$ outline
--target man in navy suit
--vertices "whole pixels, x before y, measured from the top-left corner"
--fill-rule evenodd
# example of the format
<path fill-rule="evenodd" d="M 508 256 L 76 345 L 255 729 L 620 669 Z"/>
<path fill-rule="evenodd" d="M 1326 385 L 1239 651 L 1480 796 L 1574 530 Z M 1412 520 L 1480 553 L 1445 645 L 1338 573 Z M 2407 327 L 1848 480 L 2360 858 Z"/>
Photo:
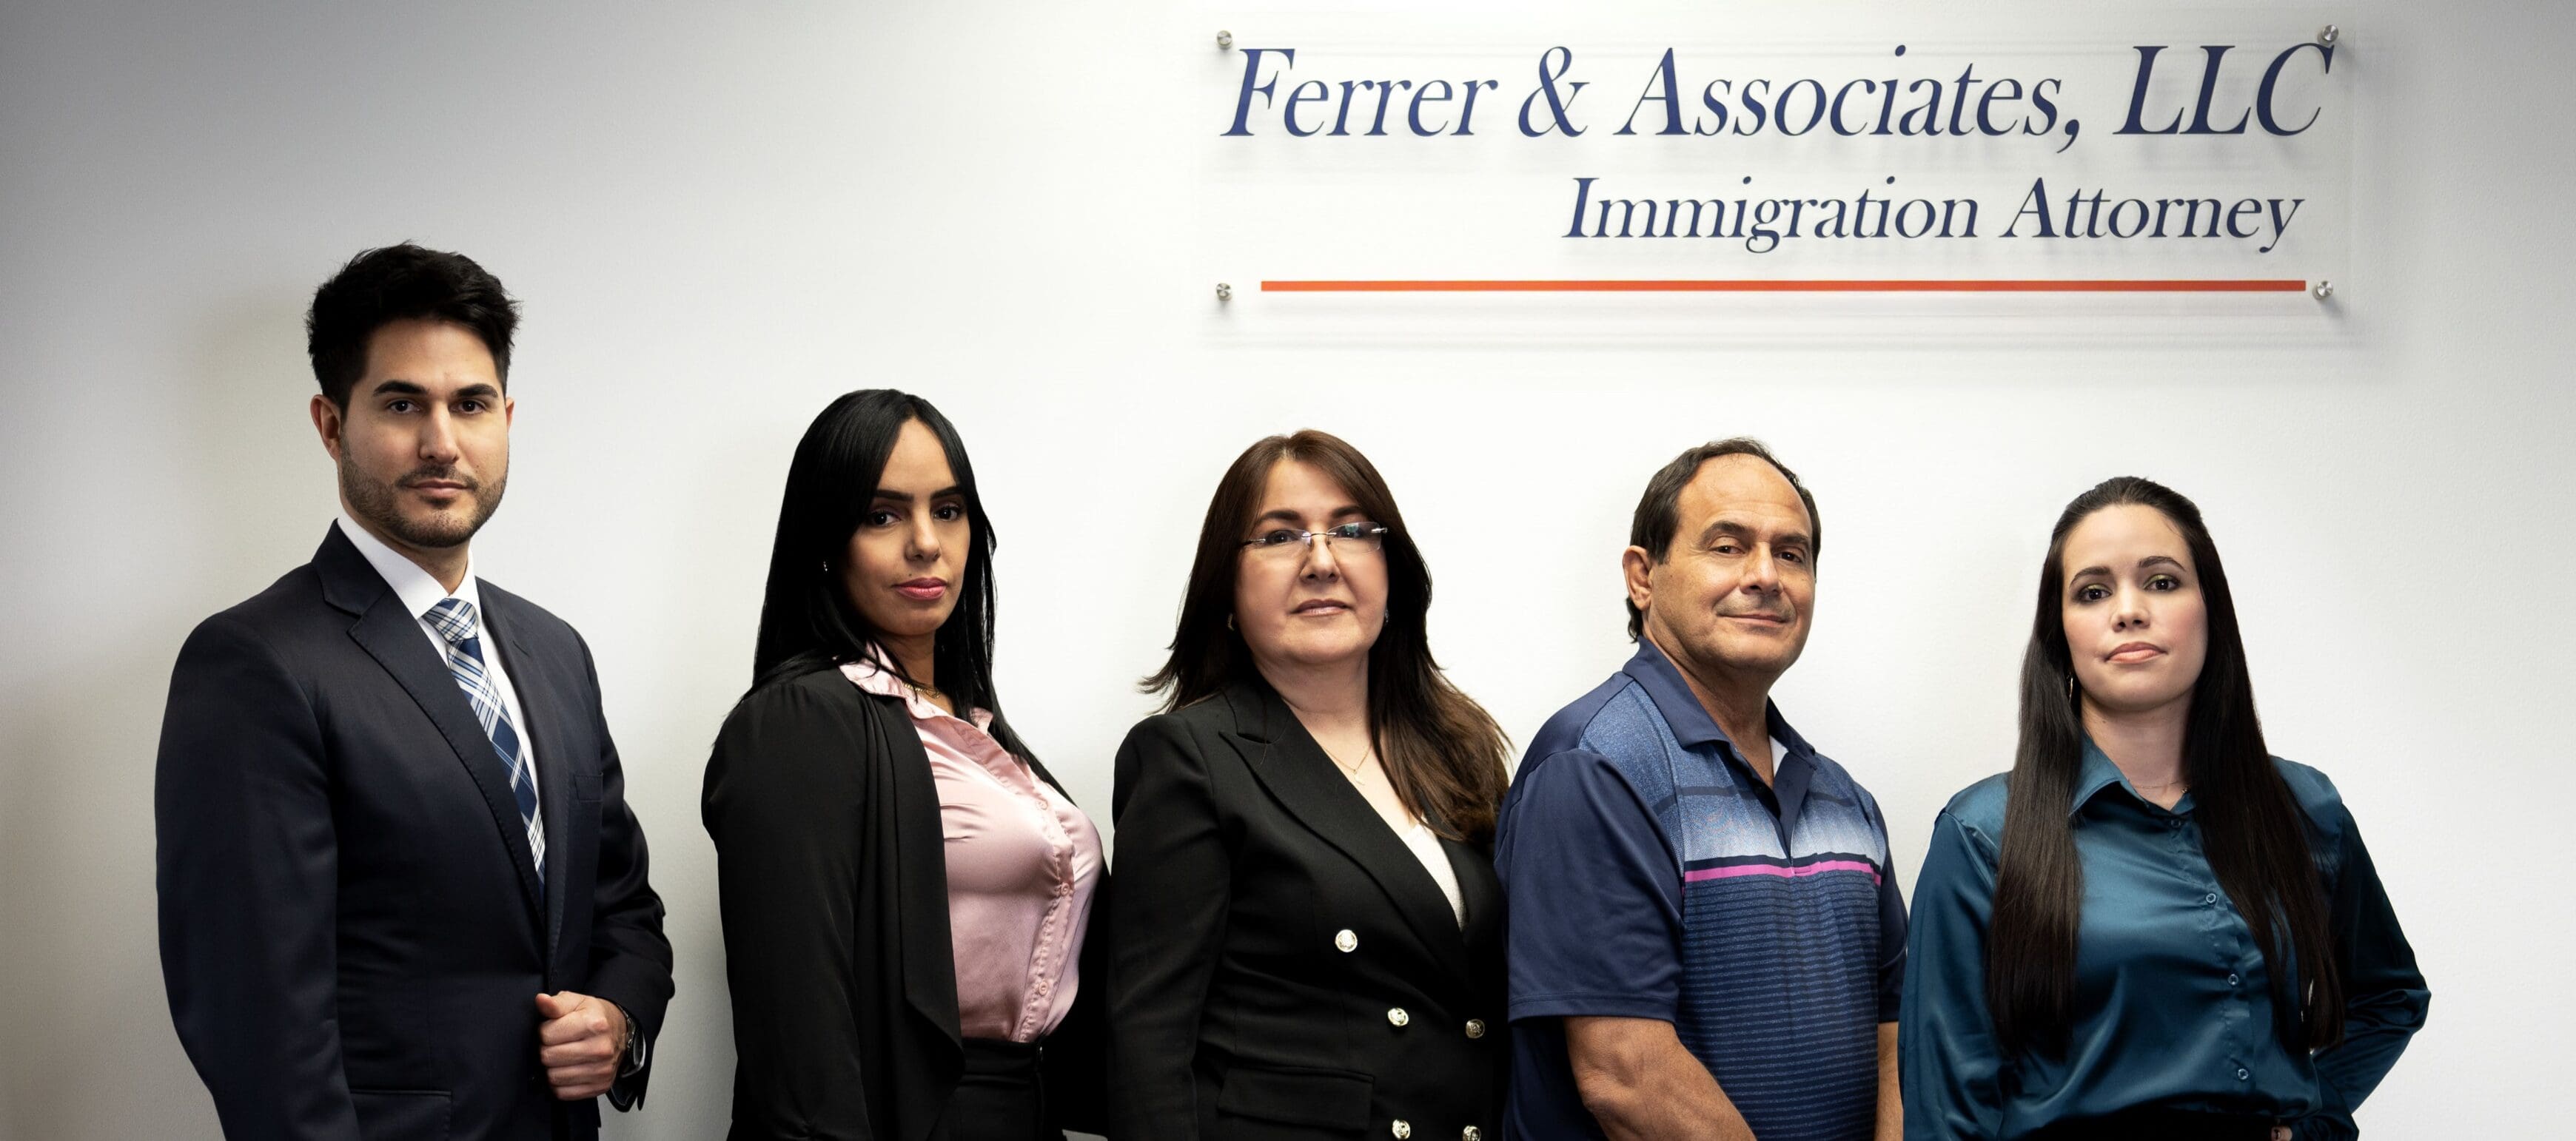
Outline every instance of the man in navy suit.
<path fill-rule="evenodd" d="M 476 577 L 468 542 L 503 498 L 513 404 L 505 391 L 516 312 L 499 282 L 468 258 L 405 244 L 362 253 L 316 293 L 307 326 L 319 387 L 310 415 L 337 468 L 342 510 L 311 562 L 195 628 L 176 663 L 159 752 L 155 801 L 162 964 L 176 1026 L 231 1138 L 347 1141 L 444 1137 L 582 1141 L 597 1137 L 599 1094 L 628 1109 L 643 1097 L 652 1038 L 672 992 L 671 955 L 586 644 L 550 612 Z"/>

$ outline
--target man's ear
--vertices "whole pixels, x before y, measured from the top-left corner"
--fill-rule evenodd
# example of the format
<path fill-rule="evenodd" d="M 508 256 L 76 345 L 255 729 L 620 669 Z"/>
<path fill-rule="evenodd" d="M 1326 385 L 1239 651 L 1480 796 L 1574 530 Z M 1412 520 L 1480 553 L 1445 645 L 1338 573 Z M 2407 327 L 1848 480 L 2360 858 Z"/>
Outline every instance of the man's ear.
<path fill-rule="evenodd" d="M 1631 546 L 1623 550 L 1621 558 L 1623 575 L 1629 602 L 1640 611 L 1650 610 L 1651 594 L 1650 574 L 1654 561 L 1643 547 Z"/>
<path fill-rule="evenodd" d="M 310 399 L 309 412 L 325 450 L 335 462 L 340 461 L 345 421 L 345 411 L 325 395 L 317 394 Z"/>

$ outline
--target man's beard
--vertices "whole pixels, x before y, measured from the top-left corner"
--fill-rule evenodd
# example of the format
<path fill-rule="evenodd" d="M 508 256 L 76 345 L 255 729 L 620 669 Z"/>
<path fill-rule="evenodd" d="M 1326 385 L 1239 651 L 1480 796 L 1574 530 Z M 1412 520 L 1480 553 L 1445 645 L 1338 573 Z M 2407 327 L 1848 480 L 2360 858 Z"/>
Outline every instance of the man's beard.
<path fill-rule="evenodd" d="M 358 469 L 344 449 L 338 468 L 340 488 L 353 513 L 362 521 L 406 545 L 422 549 L 444 549 L 463 544 L 471 538 L 497 509 L 506 487 L 506 471 L 488 485 L 457 474 L 452 467 L 435 466 L 416 469 L 392 484 L 376 480 Z M 474 505 L 471 517 L 460 522 L 445 511 L 419 522 L 407 519 L 397 510 L 401 484 L 431 479 L 463 482 Z"/>

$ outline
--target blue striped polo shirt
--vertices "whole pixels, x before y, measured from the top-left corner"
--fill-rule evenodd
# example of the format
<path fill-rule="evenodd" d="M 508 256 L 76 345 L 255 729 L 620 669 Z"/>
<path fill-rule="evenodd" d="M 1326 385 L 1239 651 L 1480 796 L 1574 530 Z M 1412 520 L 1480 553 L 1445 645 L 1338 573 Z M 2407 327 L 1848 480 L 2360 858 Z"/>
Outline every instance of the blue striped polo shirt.
<path fill-rule="evenodd" d="M 1576 1093 L 1559 1019 L 1572 1015 L 1666 1020 L 1764 1141 L 1867 1141 L 1874 1127 L 1878 1086 L 1876 1027 L 1897 1018 L 1906 942 L 1905 915 L 1879 810 L 1870 794 L 1769 709 L 1776 775 L 1768 786 L 1753 773 L 1662 653 L 1643 641 L 1623 670 L 1553 717 L 1537 734 L 1503 804 L 1495 858 L 1508 898 L 1509 1014 L 1515 1025 L 1506 1135 L 1535 1141 L 1604 1136 Z"/>

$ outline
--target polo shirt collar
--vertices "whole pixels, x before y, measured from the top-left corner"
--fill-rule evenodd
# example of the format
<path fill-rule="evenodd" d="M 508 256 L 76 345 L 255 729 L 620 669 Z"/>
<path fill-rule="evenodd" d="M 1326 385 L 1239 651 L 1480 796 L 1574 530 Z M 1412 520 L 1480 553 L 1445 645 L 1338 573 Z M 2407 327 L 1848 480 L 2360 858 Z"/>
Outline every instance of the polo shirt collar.
<path fill-rule="evenodd" d="M 1733 744 L 1692 692 L 1676 666 L 1649 640 L 1640 636 L 1637 651 L 1623 668 L 1623 672 L 1640 685 L 1678 742 L 1686 749 L 1719 742 L 1740 757 Z M 1793 758 L 1802 766 L 1813 764 L 1814 748 L 1785 721 L 1774 703 L 1766 702 L 1767 731 L 1783 745 L 1788 755 L 1775 758 L 1775 780 Z"/>

